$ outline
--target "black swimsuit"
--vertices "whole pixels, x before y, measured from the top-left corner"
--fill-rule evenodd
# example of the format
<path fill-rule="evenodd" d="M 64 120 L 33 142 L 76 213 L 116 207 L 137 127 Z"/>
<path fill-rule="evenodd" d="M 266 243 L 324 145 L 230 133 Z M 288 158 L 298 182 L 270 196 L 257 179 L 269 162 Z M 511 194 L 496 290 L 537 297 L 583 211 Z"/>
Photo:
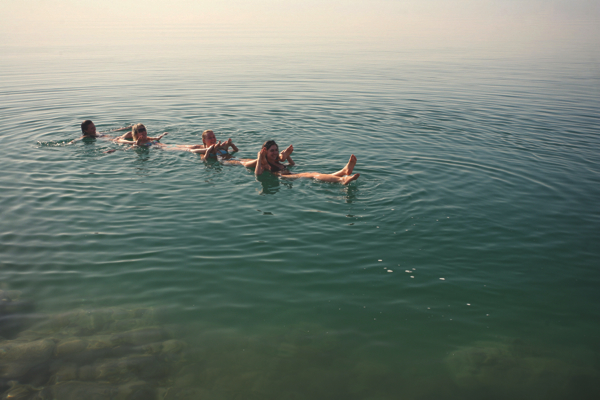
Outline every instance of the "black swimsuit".
<path fill-rule="evenodd" d="M 285 175 L 290 173 L 286 165 L 282 164 L 273 164 L 269 163 L 271 170 L 272 173 L 277 173 Z"/>

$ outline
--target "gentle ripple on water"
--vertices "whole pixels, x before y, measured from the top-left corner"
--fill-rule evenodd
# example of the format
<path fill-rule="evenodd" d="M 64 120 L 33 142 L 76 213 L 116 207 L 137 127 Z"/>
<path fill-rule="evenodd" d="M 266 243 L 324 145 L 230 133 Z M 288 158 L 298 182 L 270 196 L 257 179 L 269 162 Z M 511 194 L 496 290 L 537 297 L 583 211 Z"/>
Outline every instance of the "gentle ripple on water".
<path fill-rule="evenodd" d="M 100 334 L 120 338 L 127 327 L 149 324 L 166 327 L 170 333 L 147 345 L 147 360 L 171 360 L 168 371 L 147 363 L 135 379 L 154 377 L 157 383 L 133 388 L 124 379 L 111 381 L 122 396 L 155 394 L 164 398 L 303 398 L 482 398 L 597 398 L 599 349 L 592 333 L 598 330 L 597 273 L 600 180 L 598 71 L 584 61 L 540 60 L 443 52 L 436 56 L 417 52 L 346 52 L 339 50 L 324 53 L 288 50 L 276 53 L 136 54 L 131 57 L 69 51 L 60 56 L 12 53 L 0 62 L 1 193 L 0 278 L 4 286 L 21 290 L 21 298 L 36 302 L 35 320 L 57 318 L 56 313 L 83 309 L 86 316 L 68 328 L 92 342 Z M 104 140 L 72 143 L 84 118 L 92 118 L 100 131 L 144 121 L 151 135 L 169 131 L 164 143 L 199 143 L 202 130 L 212 127 L 220 139 L 231 137 L 240 148 L 239 157 L 254 157 L 264 139 L 275 138 L 282 147 L 294 143 L 295 172 L 332 172 L 342 167 L 354 152 L 361 178 L 347 187 L 307 180 L 287 181 L 267 176 L 258 178 L 242 167 L 202 161 L 190 153 L 152 149 L 127 150 Z M 47 370 L 47 382 L 18 376 L 19 383 L 46 386 L 44 395 L 57 395 L 57 390 L 92 390 L 94 379 L 80 382 L 90 368 L 110 368 L 110 357 L 70 361 L 80 378 L 60 384 L 67 370 Z M 73 333 L 44 330 L 42 336 L 63 344 Z M 0 387 L 6 392 L 10 375 L 0 359 Z M 186 342 L 186 351 L 166 352 L 174 338 Z M 118 354 L 123 365 L 142 362 L 128 351 Z M 11 340 L 16 328 L 3 326 L 0 332 Z M 152 310 L 151 323 L 139 317 Z M 112 316 L 99 324 L 96 315 Z"/>

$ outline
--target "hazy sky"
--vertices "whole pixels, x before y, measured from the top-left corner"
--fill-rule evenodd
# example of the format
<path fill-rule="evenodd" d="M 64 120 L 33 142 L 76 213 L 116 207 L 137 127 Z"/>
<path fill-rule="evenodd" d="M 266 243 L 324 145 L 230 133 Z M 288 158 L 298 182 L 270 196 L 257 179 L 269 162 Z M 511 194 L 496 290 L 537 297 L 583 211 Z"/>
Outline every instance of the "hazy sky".
<path fill-rule="evenodd" d="M 204 40 L 224 40 L 251 36 L 261 40 L 340 40 L 389 41 L 416 45 L 422 44 L 491 43 L 575 41 L 600 43 L 600 0 L 221 0 L 217 1 L 195 0 L 0 0 L 0 46 L 12 45 L 23 46 L 89 44 L 114 41 L 124 43 L 145 38 L 180 39 L 185 31 Z"/>

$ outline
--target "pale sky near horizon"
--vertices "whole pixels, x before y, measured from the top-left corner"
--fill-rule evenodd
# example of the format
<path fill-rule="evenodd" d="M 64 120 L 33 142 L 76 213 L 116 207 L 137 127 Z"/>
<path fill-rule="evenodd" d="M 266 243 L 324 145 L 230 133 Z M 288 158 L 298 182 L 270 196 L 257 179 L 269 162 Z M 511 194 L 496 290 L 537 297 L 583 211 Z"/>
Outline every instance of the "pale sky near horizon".
<path fill-rule="evenodd" d="M 315 40 L 357 39 L 366 40 L 410 41 L 414 43 L 487 41 L 494 42 L 527 41 L 579 41 L 600 44 L 600 1 L 584 0 L 304 0 L 224 0 L 218 1 L 194 0 L 0 0 L 0 46 L 78 45 L 112 40 L 123 41 L 136 37 L 168 36 L 173 30 L 198 29 L 202 34 L 221 38 L 250 32 L 264 38 L 303 38 Z"/>

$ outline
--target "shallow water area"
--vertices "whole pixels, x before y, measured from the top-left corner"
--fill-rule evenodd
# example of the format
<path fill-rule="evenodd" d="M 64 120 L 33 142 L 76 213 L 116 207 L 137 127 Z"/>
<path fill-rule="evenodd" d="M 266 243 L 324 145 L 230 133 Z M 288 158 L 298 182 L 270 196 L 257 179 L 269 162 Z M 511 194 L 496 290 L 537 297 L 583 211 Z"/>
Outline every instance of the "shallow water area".
<path fill-rule="evenodd" d="M 220 399 L 442 399 L 596 399 L 600 393 L 600 367 L 598 285 L 600 198 L 600 82 L 599 55 L 572 49 L 568 54 L 483 52 L 462 49 L 431 51 L 340 47 L 291 47 L 151 48 L 132 54 L 129 50 L 65 48 L 47 50 L 7 48 L 0 62 L 0 169 L 0 279 L 3 292 L 0 326 L 0 390 L 30 398 L 68 398 L 87 391 L 101 398 Z M 218 139 L 232 138 L 241 151 L 235 157 L 254 158 L 264 140 L 275 139 L 282 148 L 294 144 L 294 172 L 335 172 L 355 153 L 360 179 L 346 186 L 307 179 L 290 181 L 214 160 L 205 162 L 190 152 L 129 148 L 101 139 L 69 143 L 80 136 L 79 123 L 89 117 L 102 132 L 142 121 L 152 137 L 167 131 L 163 144 L 200 144 L 202 130 L 213 129 Z M 15 367 L 16 351 L 30 355 L 22 367 Z"/>

